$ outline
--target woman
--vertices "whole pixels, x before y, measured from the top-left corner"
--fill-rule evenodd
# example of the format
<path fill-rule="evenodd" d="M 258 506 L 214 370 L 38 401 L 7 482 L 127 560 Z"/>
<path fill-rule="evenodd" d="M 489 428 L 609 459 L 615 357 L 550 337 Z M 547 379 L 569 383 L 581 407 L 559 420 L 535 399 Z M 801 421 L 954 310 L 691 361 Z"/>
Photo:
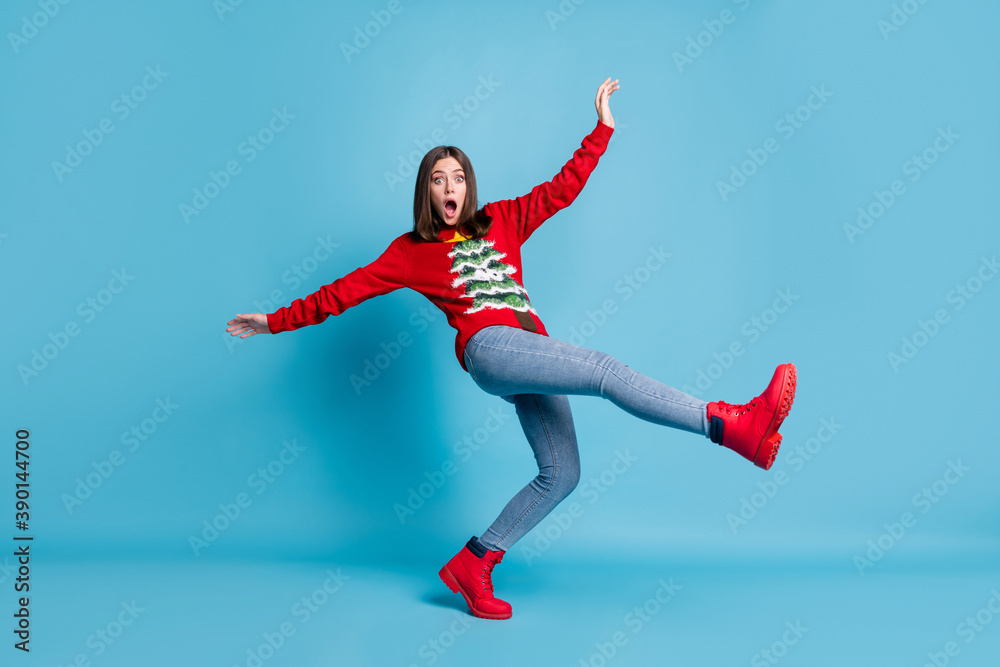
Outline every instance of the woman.
<path fill-rule="evenodd" d="M 719 401 L 707 403 L 640 374 L 608 354 L 550 338 L 524 287 L 520 247 L 545 220 L 574 201 L 605 151 L 614 127 L 608 99 L 620 86 L 609 78 L 600 85 L 595 100 L 599 123 L 556 176 L 519 198 L 488 203 L 479 210 L 475 175 L 468 157 L 455 146 L 437 146 L 424 156 L 416 176 L 413 230 L 397 237 L 375 261 L 270 314 L 240 314 L 228 323 L 231 335 L 245 337 L 261 333 L 277 333 L 320 322 L 370 298 L 405 286 L 422 294 L 444 312 L 450 325 L 457 330 L 455 349 L 458 361 L 480 388 L 513 404 L 540 471 L 509 503 L 481 536 L 474 536 L 438 573 L 452 591 L 462 594 L 474 616 L 492 619 L 511 618 L 511 605 L 494 597 L 490 573 L 508 549 L 556 507 L 577 485 L 580 472 L 576 434 L 567 394 L 600 396 L 644 420 L 703 435 L 768 470 L 782 440 L 777 431 L 791 407 L 797 382 L 794 364 L 779 364 L 766 390 L 747 404 L 735 405 Z"/>

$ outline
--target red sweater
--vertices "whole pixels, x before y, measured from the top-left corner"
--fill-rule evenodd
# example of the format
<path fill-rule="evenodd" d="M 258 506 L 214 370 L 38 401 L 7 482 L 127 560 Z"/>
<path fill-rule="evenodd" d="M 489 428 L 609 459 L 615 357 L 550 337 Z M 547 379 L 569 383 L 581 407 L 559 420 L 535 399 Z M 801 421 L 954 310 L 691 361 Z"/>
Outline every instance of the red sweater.
<path fill-rule="evenodd" d="M 520 247 L 545 220 L 574 201 L 605 150 L 614 129 L 600 121 L 556 176 L 521 197 L 488 203 L 482 208 L 493 220 L 488 234 L 480 239 L 468 239 L 446 225 L 439 234 L 439 242 L 414 241 L 409 231 L 397 237 L 378 258 L 325 286 L 307 297 L 267 315 L 268 327 L 273 334 L 323 322 L 329 315 L 337 315 L 367 299 L 405 287 L 418 291 L 445 313 L 448 323 L 457 331 L 455 351 L 462 368 L 468 372 L 463 357 L 464 346 L 474 333 L 489 325 L 505 325 L 522 328 L 543 335 L 548 335 L 524 288 Z"/>

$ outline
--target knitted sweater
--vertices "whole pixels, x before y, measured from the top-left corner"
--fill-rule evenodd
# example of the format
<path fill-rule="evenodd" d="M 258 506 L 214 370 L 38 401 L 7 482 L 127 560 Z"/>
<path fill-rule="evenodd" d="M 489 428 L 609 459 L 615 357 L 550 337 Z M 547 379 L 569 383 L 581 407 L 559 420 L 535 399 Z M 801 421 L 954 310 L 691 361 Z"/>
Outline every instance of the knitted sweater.
<path fill-rule="evenodd" d="M 546 330 L 525 289 L 520 247 L 544 221 L 576 199 L 605 150 L 614 129 L 600 121 L 556 176 L 518 198 L 487 203 L 482 210 L 493 219 L 490 230 L 482 239 L 469 239 L 459 234 L 453 226 L 443 225 L 436 242 L 413 240 L 411 231 L 396 237 L 379 257 L 366 266 L 360 267 L 306 297 L 267 315 L 268 327 L 273 334 L 319 323 L 373 297 L 406 287 L 422 294 L 444 313 L 450 326 L 456 329 L 455 351 L 462 368 L 468 372 L 463 357 L 464 346 L 474 333 L 487 326 L 502 325 L 517 327 L 547 336 Z"/>

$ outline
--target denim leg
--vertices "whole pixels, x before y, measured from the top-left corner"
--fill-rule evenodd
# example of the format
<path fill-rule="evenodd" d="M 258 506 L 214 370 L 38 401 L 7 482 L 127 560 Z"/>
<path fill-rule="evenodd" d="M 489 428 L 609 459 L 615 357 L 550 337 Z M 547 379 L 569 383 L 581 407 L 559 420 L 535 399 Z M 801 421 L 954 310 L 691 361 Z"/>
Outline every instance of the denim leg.
<path fill-rule="evenodd" d="M 533 451 L 539 471 L 538 475 L 512 498 L 495 521 L 479 539 L 488 549 L 506 551 L 545 517 L 577 486 L 580 476 L 580 463 L 576 434 L 568 397 L 563 395 L 519 394 L 512 397 L 520 423 Z"/>
<path fill-rule="evenodd" d="M 480 330 L 469 340 L 465 349 L 467 366 L 475 383 L 489 394 L 500 396 L 523 394 L 563 394 L 600 396 L 609 400 L 631 414 L 647 421 L 708 436 L 707 402 L 701 400 L 635 371 L 611 355 L 514 327 L 495 325 Z"/>

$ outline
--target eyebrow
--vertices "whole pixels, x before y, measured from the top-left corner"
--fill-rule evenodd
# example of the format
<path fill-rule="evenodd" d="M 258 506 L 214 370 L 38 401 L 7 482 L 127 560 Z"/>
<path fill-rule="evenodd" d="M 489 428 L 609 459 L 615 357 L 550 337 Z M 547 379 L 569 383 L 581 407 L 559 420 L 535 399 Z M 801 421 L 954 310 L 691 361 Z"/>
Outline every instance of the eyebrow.
<path fill-rule="evenodd" d="M 464 172 L 464 169 L 459 168 L 457 169 L 452 170 L 452 173 L 459 172 Z M 437 170 L 433 172 L 432 171 L 432 175 L 439 173 L 447 173 L 442 170 Z"/>

